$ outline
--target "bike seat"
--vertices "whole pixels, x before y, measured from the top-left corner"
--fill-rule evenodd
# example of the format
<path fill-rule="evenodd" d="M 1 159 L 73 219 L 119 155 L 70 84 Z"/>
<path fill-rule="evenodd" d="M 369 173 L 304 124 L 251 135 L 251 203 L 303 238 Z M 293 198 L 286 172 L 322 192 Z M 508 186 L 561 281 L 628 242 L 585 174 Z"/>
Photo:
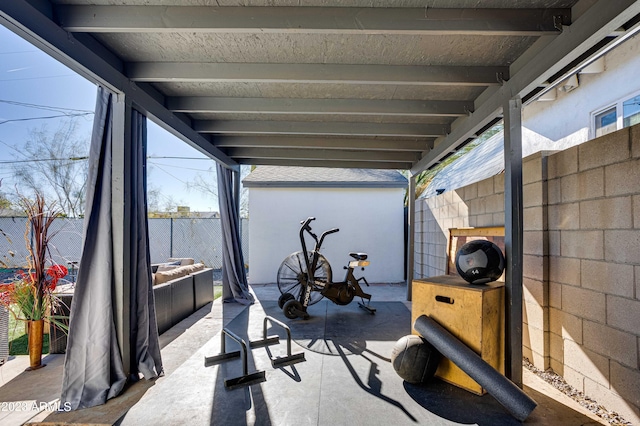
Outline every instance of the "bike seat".
<path fill-rule="evenodd" d="M 368 256 L 367 253 L 360 253 L 352 252 L 348 254 L 353 258 L 357 260 L 366 260 Z"/>

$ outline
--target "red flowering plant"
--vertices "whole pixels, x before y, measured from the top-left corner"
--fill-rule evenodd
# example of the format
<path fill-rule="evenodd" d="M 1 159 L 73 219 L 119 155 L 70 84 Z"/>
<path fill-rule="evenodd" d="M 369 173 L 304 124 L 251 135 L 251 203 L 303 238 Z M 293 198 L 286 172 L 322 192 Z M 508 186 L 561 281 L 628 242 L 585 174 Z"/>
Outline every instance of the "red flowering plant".
<path fill-rule="evenodd" d="M 51 261 L 49 243 L 56 232 L 51 232 L 50 227 L 61 214 L 54 204 L 47 205 L 42 194 L 36 194 L 35 200 L 30 200 L 22 196 L 20 202 L 28 217 L 25 233 L 25 240 L 28 253 L 27 258 L 27 270 L 18 271 L 11 283 L 0 284 L 0 304 L 9 308 L 17 319 L 29 321 L 34 320 L 43 320 L 56 323 L 65 329 L 65 325 L 60 321 L 61 317 L 57 317 L 51 314 L 60 302 L 54 291 L 59 280 L 68 274 L 67 268 Z"/>

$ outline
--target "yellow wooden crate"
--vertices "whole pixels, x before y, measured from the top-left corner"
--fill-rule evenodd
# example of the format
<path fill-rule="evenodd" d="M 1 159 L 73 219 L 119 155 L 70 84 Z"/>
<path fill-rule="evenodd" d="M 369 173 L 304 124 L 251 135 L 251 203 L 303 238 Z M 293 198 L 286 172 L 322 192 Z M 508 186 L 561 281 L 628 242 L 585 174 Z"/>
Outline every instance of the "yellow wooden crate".
<path fill-rule="evenodd" d="M 414 280 L 412 286 L 412 325 L 419 316 L 427 314 L 472 349 L 493 367 L 504 374 L 504 283 L 494 282 L 487 285 L 471 285 L 458 276 L 444 275 L 421 280 Z M 435 375 L 450 383 L 480 395 L 486 392 L 481 386 L 444 356 Z M 418 333 L 412 329 L 413 334 Z"/>

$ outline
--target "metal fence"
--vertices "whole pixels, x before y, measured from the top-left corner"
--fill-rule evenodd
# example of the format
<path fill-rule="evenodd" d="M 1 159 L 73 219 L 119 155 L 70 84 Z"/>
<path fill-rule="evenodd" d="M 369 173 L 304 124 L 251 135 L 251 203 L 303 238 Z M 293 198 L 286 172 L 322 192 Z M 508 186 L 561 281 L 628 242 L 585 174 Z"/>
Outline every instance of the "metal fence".
<path fill-rule="evenodd" d="M 161 263 L 172 257 L 185 257 L 194 258 L 196 262 L 202 262 L 208 267 L 218 269 L 222 267 L 221 249 L 222 243 L 221 220 L 217 218 L 149 218 L 149 229 L 150 254 L 152 263 Z M 56 219 L 50 232 L 57 232 L 50 244 L 53 262 L 65 265 L 71 262 L 79 262 L 81 257 L 83 224 L 83 219 Z M 26 217 L 0 217 L 0 228 L 6 236 L 0 235 L 0 260 L 10 268 L 25 268 L 27 253 L 25 240 L 32 237 L 26 234 Z M 248 219 L 242 219 L 241 226 L 243 252 L 244 260 L 248 263 Z"/>

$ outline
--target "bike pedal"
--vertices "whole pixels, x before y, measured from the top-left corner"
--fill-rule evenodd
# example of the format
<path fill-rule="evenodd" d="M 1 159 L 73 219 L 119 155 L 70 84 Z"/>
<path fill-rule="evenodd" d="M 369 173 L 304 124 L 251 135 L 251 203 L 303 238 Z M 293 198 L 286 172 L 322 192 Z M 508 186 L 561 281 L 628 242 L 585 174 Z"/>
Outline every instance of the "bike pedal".
<path fill-rule="evenodd" d="M 365 310 L 371 314 L 373 315 L 375 314 L 377 309 L 375 308 L 373 308 L 360 302 L 358 302 L 359 307 Z"/>

